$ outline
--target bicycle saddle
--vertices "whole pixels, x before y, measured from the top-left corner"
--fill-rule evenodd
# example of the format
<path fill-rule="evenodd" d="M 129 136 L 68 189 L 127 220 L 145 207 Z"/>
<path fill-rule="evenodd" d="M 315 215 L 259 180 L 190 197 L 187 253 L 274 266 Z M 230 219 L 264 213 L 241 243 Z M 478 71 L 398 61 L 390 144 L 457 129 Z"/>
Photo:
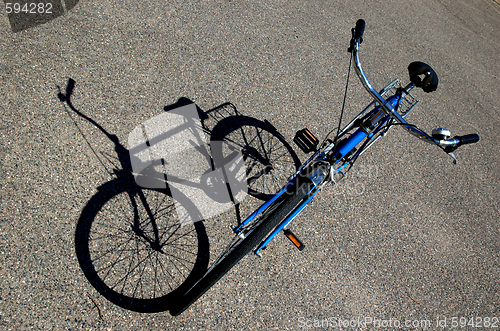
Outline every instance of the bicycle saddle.
<path fill-rule="evenodd" d="M 421 87 L 426 93 L 432 92 L 436 90 L 438 85 L 438 79 L 437 75 L 433 69 L 428 65 L 422 62 L 412 62 L 408 67 L 410 77 L 410 81 L 414 83 L 417 87 Z M 422 79 L 421 76 L 425 76 Z"/>

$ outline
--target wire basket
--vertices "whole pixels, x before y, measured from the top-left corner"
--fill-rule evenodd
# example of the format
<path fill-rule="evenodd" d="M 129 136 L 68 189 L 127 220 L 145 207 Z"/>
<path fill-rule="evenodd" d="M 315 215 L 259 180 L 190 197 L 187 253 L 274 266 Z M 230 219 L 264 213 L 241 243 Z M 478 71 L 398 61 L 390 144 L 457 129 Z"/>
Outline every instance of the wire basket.
<path fill-rule="evenodd" d="M 404 119 L 407 115 L 421 102 L 415 98 L 411 93 L 405 93 L 405 96 L 401 102 L 398 111 Z M 398 79 L 396 79 L 385 87 L 380 94 L 386 99 L 391 96 L 396 94 L 396 93 L 402 86 Z"/>

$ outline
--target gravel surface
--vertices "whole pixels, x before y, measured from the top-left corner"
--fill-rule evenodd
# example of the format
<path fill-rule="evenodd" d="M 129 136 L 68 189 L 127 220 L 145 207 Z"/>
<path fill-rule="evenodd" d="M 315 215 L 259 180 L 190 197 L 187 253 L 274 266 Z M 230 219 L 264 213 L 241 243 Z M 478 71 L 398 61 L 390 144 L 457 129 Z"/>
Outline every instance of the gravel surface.
<path fill-rule="evenodd" d="M 374 329 L 374 324 L 358 325 L 356 319 L 414 323 L 412 330 L 429 319 L 435 331 L 437 319 L 451 327 L 451 317 L 500 318 L 500 228 L 499 191 L 500 155 L 498 145 L 500 118 L 500 6 L 491 0 L 346 1 L 298 0 L 108 1 L 80 1 L 70 12 L 45 24 L 12 34 L 6 14 L 0 17 L 0 330 L 99 330 L 282 330 L 334 328 L 339 319 L 353 320 L 351 329 Z M 142 313 L 120 307 L 101 294 L 84 276 L 75 251 L 75 228 L 85 206 L 101 185 L 111 180 L 111 163 L 102 156 L 116 157 L 114 143 L 98 128 L 59 102 L 57 85 L 64 90 L 70 78 L 76 81 L 71 104 L 125 144 L 132 129 L 184 96 L 206 111 L 230 101 L 240 114 L 271 122 L 290 143 L 296 130 L 307 127 L 321 138 L 337 125 L 349 60 L 347 50 L 351 29 L 359 17 L 366 20 L 365 36 L 360 56 L 371 83 L 379 89 L 397 77 L 407 82 L 407 64 L 419 60 L 430 64 L 440 76 L 439 89 L 431 94 L 415 92 L 422 103 L 408 119 L 428 131 L 442 125 L 455 135 L 479 133 L 481 142 L 457 150 L 458 165 L 442 152 L 395 129 L 358 161 L 360 172 L 351 172 L 341 186 L 326 188 L 291 226 L 307 247 L 300 253 L 282 235 L 272 242 L 262 259 L 252 256 L 246 258 L 205 295 L 178 318 L 166 312 Z M 205 223 L 212 258 L 230 237 L 228 226 L 235 218 L 229 212 Z M 357 113 L 370 100 L 353 74 L 347 101 L 345 120 Z"/>

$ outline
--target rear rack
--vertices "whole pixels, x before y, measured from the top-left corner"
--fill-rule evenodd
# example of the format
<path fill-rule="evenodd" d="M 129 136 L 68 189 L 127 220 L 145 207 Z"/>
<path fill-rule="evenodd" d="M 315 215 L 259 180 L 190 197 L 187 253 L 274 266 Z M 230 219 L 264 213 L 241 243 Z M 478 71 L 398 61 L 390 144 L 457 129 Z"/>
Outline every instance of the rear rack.
<path fill-rule="evenodd" d="M 403 118 L 407 116 L 420 102 L 412 94 L 408 92 L 404 92 L 404 96 L 398 108 L 398 112 Z M 398 79 L 396 79 L 389 84 L 381 91 L 380 95 L 385 99 L 386 99 L 396 94 L 402 87 Z M 386 134 L 388 130 L 386 130 L 378 134 L 373 140 L 372 140 L 355 156 L 356 158 L 360 156 L 380 138 Z M 366 109 L 370 108 L 371 105 L 375 104 L 376 107 L 380 103 L 374 101 L 362 112 L 364 113 Z"/>
<path fill-rule="evenodd" d="M 420 102 L 420 101 L 415 98 L 411 93 L 406 93 L 399 107 L 398 111 L 404 119 Z M 396 79 L 388 85 L 381 91 L 380 95 L 386 99 L 391 96 L 396 94 L 396 93 L 402 86 L 398 79 Z M 378 105 L 378 102 L 375 103 Z"/>
<path fill-rule="evenodd" d="M 411 93 L 406 93 L 398 109 L 399 114 L 404 118 L 420 103 Z M 398 79 L 396 79 L 381 90 L 380 95 L 385 99 L 389 98 L 390 96 L 395 95 L 399 88 L 402 88 L 402 86 Z M 349 123 L 343 128 L 339 134 L 339 138 L 340 137 L 347 132 L 358 119 L 365 115 L 368 110 L 372 109 L 373 106 L 379 105 L 379 102 L 373 101 L 360 113 Z"/>

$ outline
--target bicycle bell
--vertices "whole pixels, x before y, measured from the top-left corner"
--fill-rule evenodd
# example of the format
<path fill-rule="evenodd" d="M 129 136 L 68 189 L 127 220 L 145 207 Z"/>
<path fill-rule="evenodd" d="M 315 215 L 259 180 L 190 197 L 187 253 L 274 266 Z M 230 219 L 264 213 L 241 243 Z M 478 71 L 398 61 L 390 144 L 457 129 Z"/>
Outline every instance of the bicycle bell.
<path fill-rule="evenodd" d="M 432 136 L 434 139 L 441 140 L 445 140 L 449 138 L 450 138 L 451 134 L 450 130 L 449 130 L 445 128 L 437 128 L 432 131 Z"/>

